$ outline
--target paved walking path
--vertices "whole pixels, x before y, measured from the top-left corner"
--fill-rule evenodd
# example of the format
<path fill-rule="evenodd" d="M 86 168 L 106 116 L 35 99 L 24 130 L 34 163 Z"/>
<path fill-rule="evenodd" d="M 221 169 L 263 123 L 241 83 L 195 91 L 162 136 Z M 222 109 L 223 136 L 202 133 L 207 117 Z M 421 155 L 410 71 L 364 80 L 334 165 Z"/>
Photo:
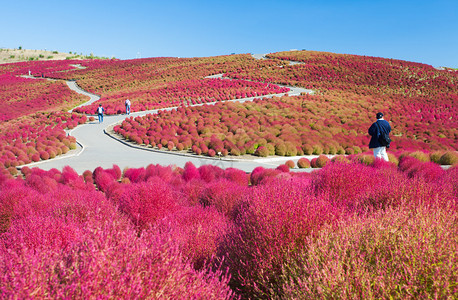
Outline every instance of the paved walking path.
<path fill-rule="evenodd" d="M 281 157 L 261 158 L 248 160 L 224 159 L 216 159 L 202 156 L 192 155 L 180 155 L 176 152 L 172 151 L 152 151 L 129 146 L 109 135 L 104 131 L 109 127 L 124 120 L 127 116 L 125 115 L 115 115 L 113 116 L 105 116 L 103 123 L 99 124 L 97 120 L 77 127 L 68 133 L 76 138 L 78 144 L 78 149 L 73 150 L 66 154 L 53 159 L 27 165 L 30 167 L 38 167 L 45 170 L 56 168 L 60 170 L 67 165 L 71 167 L 80 174 L 87 170 L 93 171 L 96 167 L 109 168 L 116 164 L 122 169 L 129 167 L 134 168 L 145 167 L 150 164 L 173 165 L 180 167 L 184 167 L 185 163 L 190 161 L 197 167 L 207 164 L 211 164 L 223 168 L 227 168 L 231 167 L 250 172 L 256 167 L 261 166 L 268 168 L 273 168 L 291 159 L 296 161 L 300 157 Z M 74 81 L 67 81 L 69 88 L 81 94 L 89 96 L 90 101 L 82 105 L 87 105 L 100 99 L 100 97 L 82 90 Z M 294 87 L 289 87 L 291 90 L 286 94 L 291 95 L 299 95 L 302 93 L 309 93 L 313 91 Z M 254 97 L 232 100 L 240 102 L 251 101 L 255 98 L 265 98 L 285 95 L 283 94 L 276 94 L 259 97 Z M 153 110 L 133 113 L 129 116 L 141 116 L 150 113 L 154 113 L 158 110 Z"/>

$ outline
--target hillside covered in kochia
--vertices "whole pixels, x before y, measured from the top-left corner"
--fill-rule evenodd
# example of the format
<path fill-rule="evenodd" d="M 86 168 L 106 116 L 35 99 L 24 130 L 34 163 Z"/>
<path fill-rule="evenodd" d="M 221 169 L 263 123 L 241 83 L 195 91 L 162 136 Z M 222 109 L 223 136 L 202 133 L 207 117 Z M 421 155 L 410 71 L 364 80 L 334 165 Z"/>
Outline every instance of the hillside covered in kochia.
<path fill-rule="evenodd" d="M 243 68 L 224 74 L 229 78 L 304 87 L 315 91 L 314 95 L 257 101 L 238 105 L 224 103 L 211 107 L 194 107 L 176 111 L 170 111 L 151 117 L 128 119 L 114 130 L 126 138 L 139 144 L 168 146 L 170 142 L 181 149 L 191 149 L 195 153 L 208 153 L 207 148 L 218 152 L 236 155 L 247 153 L 263 156 L 271 155 L 336 154 L 352 154 L 367 150 L 368 140 L 367 129 L 373 121 L 376 112 L 383 111 L 393 127 L 393 140 L 392 149 L 405 150 L 458 150 L 457 127 L 458 108 L 454 104 L 458 99 L 458 72 L 439 70 L 427 65 L 389 59 L 306 51 L 268 54 L 270 66 L 244 64 Z M 288 60 L 302 62 L 294 65 L 283 64 Z M 272 65 L 276 60 L 278 65 Z M 257 147 L 263 147 L 259 152 Z"/>
<path fill-rule="evenodd" d="M 90 106 L 78 108 L 76 112 L 92 114 L 100 102 L 110 115 L 124 112 L 123 102 L 128 97 L 132 102 L 132 111 L 182 106 L 179 110 L 127 120 L 115 130 L 129 140 L 149 147 L 161 145 L 172 150 L 188 150 L 198 154 L 214 155 L 219 152 L 223 155 L 255 154 L 260 156 L 277 155 L 328 154 L 358 153 L 366 151 L 368 140 L 367 129 L 373 120 L 376 112 L 382 111 L 393 126 L 393 149 L 401 151 L 441 151 L 458 149 L 457 127 L 458 72 L 449 70 L 437 70 L 427 65 L 390 59 L 309 51 L 294 51 L 269 54 L 267 59 L 257 60 L 247 54 L 198 58 L 174 58 L 168 57 L 128 60 L 91 60 L 37 61 L 0 65 L 0 113 L 3 121 L 0 125 L 1 154 L 0 161 L 4 166 L 14 166 L 36 160 L 36 152 L 43 152 L 40 159 L 59 155 L 62 144 L 57 145 L 39 143 L 44 132 L 38 132 L 33 140 L 26 139 L 29 150 L 16 150 L 24 139 L 19 139 L 20 125 L 38 117 L 33 114 L 66 109 L 81 103 L 85 98 L 69 90 L 60 80 L 75 80 L 84 89 L 101 96 L 100 100 Z M 228 104 L 224 100 L 269 94 L 283 93 L 288 90 L 276 84 L 296 86 L 312 89 L 315 94 L 259 100 L 243 104 Z M 83 123 L 80 115 L 66 115 L 61 118 L 77 120 L 71 127 Z M 36 77 L 53 78 L 56 82 L 17 77 L 30 74 Z M 215 106 L 191 107 L 193 104 L 221 101 Z M 216 74 L 224 74 L 223 79 L 205 78 Z M 55 135 L 64 134 L 63 126 Z"/>
<path fill-rule="evenodd" d="M 0 131 L 0 298 L 59 298 L 276 299 L 396 299 L 457 299 L 458 257 L 458 235 L 457 72 L 435 69 L 425 65 L 394 60 L 306 51 L 270 54 L 268 60 L 255 60 L 249 54 L 201 58 L 155 58 L 123 61 L 111 60 L 30 62 L 0 65 Z M 319 167 L 313 172 L 290 172 L 292 159 L 274 169 L 258 167 L 248 172 L 206 164 L 198 167 L 189 160 L 183 167 L 151 164 L 139 168 L 97 167 L 79 174 L 71 166 L 47 171 L 20 165 L 50 159 L 76 148 L 76 140 L 64 131 L 85 124 L 93 106 L 71 113 L 64 111 L 85 99 L 65 88 L 64 80 L 77 80 L 80 87 L 103 96 L 94 105 L 103 104 L 112 113 L 124 112 L 123 103 L 127 96 L 132 102 L 134 111 L 150 108 L 180 107 L 143 116 L 129 117 L 112 129 L 133 143 L 145 146 L 210 156 L 252 154 L 260 156 L 347 153 L 331 158 L 321 155 L 309 161 L 304 156 L 297 162 L 298 168 Z M 367 130 L 377 111 L 383 111 L 393 127 L 394 140 L 389 162 L 375 159 L 373 155 L 359 153 L 367 150 Z M 278 85 L 294 85 L 312 89 L 314 94 L 257 99 L 242 103 L 223 101 L 229 99 L 283 92 L 289 89 Z M 35 77 L 52 78 L 57 81 L 17 77 L 30 73 Z M 225 73 L 223 80 L 205 77 Z M 435 162 L 454 166 L 443 168 Z M 203 104 L 215 100 L 214 106 Z"/>

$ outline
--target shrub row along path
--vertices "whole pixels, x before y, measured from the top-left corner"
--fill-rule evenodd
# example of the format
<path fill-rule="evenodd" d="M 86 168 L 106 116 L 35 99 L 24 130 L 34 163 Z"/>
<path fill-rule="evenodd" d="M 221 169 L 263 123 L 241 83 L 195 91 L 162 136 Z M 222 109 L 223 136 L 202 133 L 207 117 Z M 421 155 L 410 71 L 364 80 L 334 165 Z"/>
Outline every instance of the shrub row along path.
<path fill-rule="evenodd" d="M 77 138 L 78 148 L 54 159 L 28 164 L 27 167 L 39 167 L 45 170 L 56 168 L 60 170 L 67 165 L 71 167 L 80 174 L 87 170 L 93 171 L 96 167 L 111 168 L 115 163 L 122 169 L 127 167 L 134 168 L 145 167 L 150 164 L 173 165 L 184 167 L 185 163 L 190 161 L 197 167 L 206 164 L 211 164 L 223 168 L 237 168 L 249 172 L 259 166 L 270 168 L 275 167 L 289 160 L 297 161 L 300 157 L 280 157 L 241 159 L 237 159 L 233 157 L 213 158 L 164 150 L 155 150 L 128 143 L 112 134 L 109 134 L 109 129 L 126 118 L 126 115 L 104 116 L 104 122 L 99 124 L 97 119 L 86 124 L 80 125 L 67 133 Z M 87 105 L 100 99 L 100 97 L 82 90 L 74 81 L 67 81 L 69 88 L 79 93 L 90 97 L 90 100 L 82 105 Z M 314 91 L 295 87 L 290 87 L 289 95 L 299 95 L 303 93 L 310 93 Z M 145 115 L 149 113 L 157 113 L 157 109 L 129 114 L 134 117 Z M 252 101 L 254 97 L 231 100 L 239 102 Z M 274 96 L 281 96 L 285 94 L 275 94 L 255 98 L 270 98 Z"/>

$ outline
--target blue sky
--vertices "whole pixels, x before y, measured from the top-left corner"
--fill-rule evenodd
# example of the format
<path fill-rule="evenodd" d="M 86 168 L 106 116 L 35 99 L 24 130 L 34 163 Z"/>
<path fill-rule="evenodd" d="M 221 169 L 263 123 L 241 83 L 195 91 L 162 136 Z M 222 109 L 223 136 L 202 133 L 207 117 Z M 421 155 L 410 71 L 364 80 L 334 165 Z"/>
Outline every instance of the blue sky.
<path fill-rule="evenodd" d="M 420 62 L 437 66 L 458 67 L 458 0 L 418 1 L 389 0 L 311 1 L 274 0 L 188 1 L 171 0 L 163 1 L 107 1 L 103 0 L 53 1 L 36 1 L 22 0 L 2 2 L 0 13 L 0 47 L 6 48 L 43 49 L 115 57 L 123 59 L 141 57 L 174 56 L 185 57 L 212 56 L 236 53 L 265 53 L 296 49 L 302 49 L 384 57 Z"/>

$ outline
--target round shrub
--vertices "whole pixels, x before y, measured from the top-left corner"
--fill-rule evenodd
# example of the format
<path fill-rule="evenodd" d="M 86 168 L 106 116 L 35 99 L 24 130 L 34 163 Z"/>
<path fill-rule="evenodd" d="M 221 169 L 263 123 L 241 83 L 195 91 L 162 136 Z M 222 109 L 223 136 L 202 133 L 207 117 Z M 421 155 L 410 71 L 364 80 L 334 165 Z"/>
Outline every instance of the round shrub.
<path fill-rule="evenodd" d="M 435 151 L 429 154 L 430 158 L 431 161 L 439 164 L 440 163 L 440 159 L 444 153 L 444 151 Z"/>
<path fill-rule="evenodd" d="M 275 170 L 277 170 L 284 173 L 290 172 L 289 171 L 290 168 L 286 163 L 278 166 L 277 166 Z"/>
<path fill-rule="evenodd" d="M 317 155 L 321 155 L 323 152 L 323 147 L 322 149 L 321 145 L 314 145 L 313 148 L 313 153 L 311 154 Z"/>
<path fill-rule="evenodd" d="M 199 171 L 196 167 L 192 162 L 188 161 L 189 162 L 186 162 L 182 176 L 185 181 L 190 181 L 194 179 L 200 179 L 200 175 Z"/>
<path fill-rule="evenodd" d="M 56 151 L 54 149 L 50 149 L 48 152 L 50 160 L 51 159 L 52 159 L 56 157 Z"/>
<path fill-rule="evenodd" d="M 25 166 L 23 167 L 22 167 L 20 171 L 21 171 L 21 172 L 24 176 L 25 177 L 26 177 L 32 173 L 32 171 L 29 167 Z"/>
<path fill-rule="evenodd" d="M 140 229 L 144 228 L 146 225 L 154 223 L 157 219 L 161 219 L 177 210 L 178 208 L 178 201 L 176 196 L 168 184 L 164 183 L 159 177 L 152 177 L 146 182 L 141 182 L 134 184 L 121 195 L 120 200 L 120 210 L 130 217 L 133 223 Z"/>
<path fill-rule="evenodd" d="M 286 147 L 284 143 L 279 143 L 275 145 L 275 154 L 281 156 L 285 156 L 286 152 Z"/>
<path fill-rule="evenodd" d="M 458 156 L 457 152 L 453 151 L 447 151 L 441 156 L 440 160 L 440 164 L 443 165 L 453 165 L 457 163 L 458 163 Z"/>
<path fill-rule="evenodd" d="M 225 256 L 224 265 L 231 273 L 232 286 L 236 286 L 243 299 L 282 299 L 279 292 L 281 282 L 280 274 L 287 262 L 286 257 L 297 250 L 302 248 L 305 240 L 314 232 L 319 232 L 320 227 L 331 215 L 326 204 L 316 200 L 305 182 L 293 181 L 287 184 L 283 181 L 273 180 L 270 184 L 253 187 L 246 197 L 247 204 L 240 208 L 236 226 L 223 238 L 220 254 Z M 260 169 L 255 173 L 262 173 L 267 170 Z"/>
<path fill-rule="evenodd" d="M 419 160 L 420 161 L 425 162 L 429 162 L 430 160 L 430 158 L 428 154 L 424 152 L 420 151 L 416 151 L 411 153 L 410 152 L 409 156 L 413 157 Z"/>
<path fill-rule="evenodd" d="M 304 155 L 304 153 L 301 147 L 300 146 L 296 146 L 297 155 L 296 153 L 296 155 L 300 156 Z"/>
<path fill-rule="evenodd" d="M 49 152 L 44 151 L 40 151 L 40 158 L 43 160 L 48 160 L 50 157 L 48 153 Z"/>
<path fill-rule="evenodd" d="M 269 151 L 266 146 L 261 146 L 257 148 L 255 154 L 256 156 L 265 157 L 269 156 Z"/>
<path fill-rule="evenodd" d="M 338 146 L 337 149 L 337 150 L 336 154 L 341 155 L 345 154 L 346 153 L 345 150 L 342 146 Z"/>
<path fill-rule="evenodd" d="M 84 171 L 82 175 L 85 182 L 88 183 L 93 183 L 94 179 L 93 181 L 93 175 L 91 171 L 89 170 L 85 170 L 87 171 Z"/>
<path fill-rule="evenodd" d="M 295 165 L 294 161 L 290 160 L 289 160 L 285 162 L 285 165 L 289 167 L 291 169 L 295 167 Z"/>
<path fill-rule="evenodd" d="M 333 145 L 329 145 L 328 154 L 330 154 L 335 155 L 337 152 L 337 148 Z"/>
<path fill-rule="evenodd" d="M 8 172 L 13 176 L 16 176 L 18 174 L 18 170 L 14 167 L 12 166 L 8 168 Z"/>
<path fill-rule="evenodd" d="M 230 154 L 234 156 L 240 156 L 241 154 L 240 150 L 236 147 L 235 147 L 231 149 Z"/>
<path fill-rule="evenodd" d="M 70 149 L 66 146 L 64 145 L 60 147 L 60 148 L 62 152 L 62 154 L 66 154 Z"/>
<path fill-rule="evenodd" d="M 372 165 L 375 161 L 375 157 L 372 155 L 366 154 L 362 154 L 357 156 L 357 160 L 361 163 L 365 164 L 366 165 Z"/>
<path fill-rule="evenodd" d="M 289 142 L 286 142 L 285 145 L 286 149 L 285 156 L 295 156 L 297 155 L 297 151 L 296 147 L 293 143 Z"/>
<path fill-rule="evenodd" d="M 357 154 L 361 153 L 362 151 L 360 147 L 358 146 L 353 146 L 354 153 Z"/>
<path fill-rule="evenodd" d="M 214 157 L 215 157 L 216 153 L 217 152 L 213 149 L 209 149 L 207 154 L 209 155 L 207 156 Z"/>
<path fill-rule="evenodd" d="M 306 158 L 300 158 L 297 162 L 297 166 L 300 168 L 310 168 L 311 164 L 310 166 L 310 161 Z"/>
<path fill-rule="evenodd" d="M 304 146 L 303 144 L 302 149 L 305 155 L 312 155 L 313 153 L 313 147 L 311 145 L 307 144 L 305 145 Z"/>
<path fill-rule="evenodd" d="M 345 154 L 350 155 L 354 154 L 355 152 L 353 148 L 348 147 L 348 148 L 345 149 Z"/>
<path fill-rule="evenodd" d="M 250 141 L 245 144 L 245 150 L 247 154 L 254 154 L 256 149 L 255 148 L 255 143 L 254 141 Z"/>
<path fill-rule="evenodd" d="M 207 146 L 204 144 L 202 144 L 200 148 L 201 149 L 201 153 L 203 154 L 207 154 L 209 150 Z"/>
<path fill-rule="evenodd" d="M 317 158 L 316 163 L 316 167 L 319 168 L 323 168 L 330 160 L 327 156 L 323 155 L 321 155 Z"/>
<path fill-rule="evenodd" d="M 275 146 L 273 144 L 269 143 L 266 146 L 267 150 L 268 148 L 269 154 L 270 155 L 275 155 Z"/>
<path fill-rule="evenodd" d="M 40 159 L 40 154 L 36 153 L 32 155 L 32 161 L 34 162 L 38 162 Z"/>
<path fill-rule="evenodd" d="M 244 186 L 248 186 L 249 182 L 249 175 L 245 172 L 239 169 L 232 168 L 228 168 L 224 170 L 224 172 L 223 177 L 240 185 Z"/>

